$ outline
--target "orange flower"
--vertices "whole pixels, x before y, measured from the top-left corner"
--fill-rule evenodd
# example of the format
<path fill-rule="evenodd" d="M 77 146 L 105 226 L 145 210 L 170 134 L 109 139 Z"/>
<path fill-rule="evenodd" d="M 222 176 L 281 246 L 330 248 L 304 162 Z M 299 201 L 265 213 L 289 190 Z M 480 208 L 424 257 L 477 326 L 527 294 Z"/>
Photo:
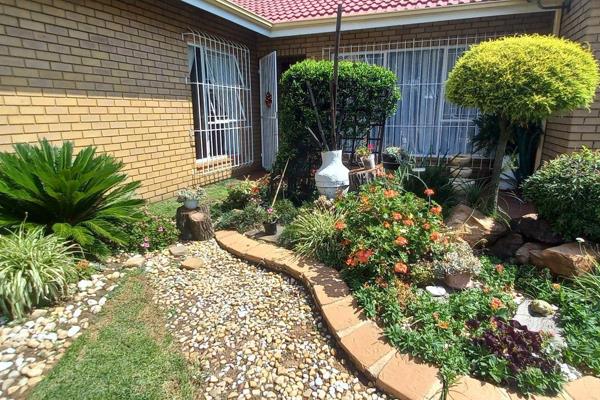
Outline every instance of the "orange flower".
<path fill-rule="evenodd" d="M 405 226 L 412 226 L 414 225 L 414 221 L 411 219 L 406 219 L 402 221 Z"/>
<path fill-rule="evenodd" d="M 442 207 L 438 205 L 439 206 L 435 206 L 430 209 L 430 212 L 435 215 L 440 215 L 442 211 Z"/>
<path fill-rule="evenodd" d="M 408 267 L 405 263 L 401 262 L 396 262 L 394 268 L 394 272 L 400 274 L 404 274 L 408 272 Z"/>
<path fill-rule="evenodd" d="M 434 190 L 433 190 L 429 188 L 427 188 L 426 190 L 425 188 L 424 194 L 429 197 L 433 196 L 435 194 Z"/>
<path fill-rule="evenodd" d="M 356 266 L 356 260 L 351 256 L 349 257 L 348 257 L 345 263 L 346 263 L 346 265 L 351 267 Z"/>
<path fill-rule="evenodd" d="M 552 285 L 553 289 L 557 291 L 561 289 L 561 285 L 557 283 L 553 283 Z"/>
<path fill-rule="evenodd" d="M 377 177 L 381 177 L 385 176 L 385 174 L 383 170 L 379 169 L 377 169 L 376 173 L 375 173 Z"/>
<path fill-rule="evenodd" d="M 440 233 L 435 231 L 430 234 L 430 240 L 434 241 L 438 241 L 441 237 Z"/>
<path fill-rule="evenodd" d="M 377 191 L 377 187 L 376 186 L 372 186 L 369 188 L 369 192 L 374 193 Z"/>
<path fill-rule="evenodd" d="M 408 240 L 404 237 L 402 236 L 398 236 L 395 240 L 395 244 L 399 246 L 405 246 L 408 244 Z"/>
<path fill-rule="evenodd" d="M 391 227 L 391 225 L 388 221 L 384 221 L 383 225 L 386 229 Z"/>
<path fill-rule="evenodd" d="M 388 198 L 393 198 L 397 196 L 398 194 L 399 193 L 394 190 L 390 189 L 386 190 L 384 190 L 384 197 L 390 199 Z"/>
<path fill-rule="evenodd" d="M 351 242 L 351 241 L 347 239 L 344 239 L 340 242 L 342 246 L 348 246 Z"/>
<path fill-rule="evenodd" d="M 363 206 L 369 206 L 370 204 L 369 199 L 366 195 L 362 195 L 360 199 L 361 202 Z"/>
<path fill-rule="evenodd" d="M 373 254 L 373 250 L 367 249 L 369 250 L 360 250 L 356 252 L 356 256 L 355 257 L 356 259 L 359 263 L 363 264 L 367 263 L 369 259 Z"/>
<path fill-rule="evenodd" d="M 346 228 L 347 225 L 341 220 L 337 220 L 334 225 L 335 229 L 340 231 Z"/>
<path fill-rule="evenodd" d="M 497 273 L 501 273 L 500 274 L 504 272 L 504 268 L 503 264 L 497 264 L 496 266 L 495 264 L 495 269 Z"/>
<path fill-rule="evenodd" d="M 385 176 L 389 179 L 394 179 L 394 174 L 390 172 L 391 173 L 389 173 Z"/>
<path fill-rule="evenodd" d="M 260 189 L 258 186 L 254 186 L 254 188 L 253 186 L 251 190 L 252 192 L 253 193 L 257 193 L 261 190 Z"/>
<path fill-rule="evenodd" d="M 433 312 L 432 315 L 435 321 L 438 321 L 439 319 L 439 312 L 435 311 L 437 312 Z"/>
<path fill-rule="evenodd" d="M 482 290 L 484 294 L 488 294 L 491 290 L 489 287 L 485 286 L 482 289 Z"/>
<path fill-rule="evenodd" d="M 442 329 L 448 329 L 449 327 L 449 323 L 446 321 L 438 321 L 437 324 L 438 327 Z"/>
<path fill-rule="evenodd" d="M 424 223 L 422 227 L 424 228 L 422 229 L 429 230 L 431 227 L 432 226 L 428 223 Z"/>
<path fill-rule="evenodd" d="M 490 303 L 490 308 L 491 306 L 492 310 L 497 310 L 504 307 L 504 306 L 503 302 L 500 299 L 493 297 Z"/>
<path fill-rule="evenodd" d="M 392 216 L 395 221 L 398 221 L 402 219 L 402 214 L 398 212 L 393 212 Z"/>

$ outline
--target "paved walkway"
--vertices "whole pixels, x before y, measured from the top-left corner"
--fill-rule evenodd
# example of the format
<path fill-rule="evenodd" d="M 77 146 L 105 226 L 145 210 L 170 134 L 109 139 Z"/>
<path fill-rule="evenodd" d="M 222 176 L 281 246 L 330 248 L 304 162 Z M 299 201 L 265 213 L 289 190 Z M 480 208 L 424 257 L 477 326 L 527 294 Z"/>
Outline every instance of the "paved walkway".
<path fill-rule="evenodd" d="M 149 276 L 156 292 L 155 300 L 167 313 L 167 326 L 190 359 L 195 360 L 205 373 L 201 378 L 205 381 L 205 399 L 250 398 L 304 399 L 308 398 L 331 399 L 380 399 L 388 397 L 361 382 L 350 368 L 350 363 L 340 357 L 325 327 L 320 315 L 303 286 L 283 274 L 272 272 L 239 260 L 222 249 L 213 241 L 188 245 L 188 254 L 203 260 L 203 265 L 195 270 L 182 270 L 176 260 L 169 256 L 159 256 L 150 261 Z"/>

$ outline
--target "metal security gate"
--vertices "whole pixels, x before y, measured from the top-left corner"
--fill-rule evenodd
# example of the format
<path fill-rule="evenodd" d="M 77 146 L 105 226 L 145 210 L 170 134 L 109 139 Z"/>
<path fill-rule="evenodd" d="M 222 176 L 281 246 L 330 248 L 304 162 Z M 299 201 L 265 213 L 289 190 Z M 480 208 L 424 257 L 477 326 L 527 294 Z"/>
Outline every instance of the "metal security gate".
<path fill-rule="evenodd" d="M 260 101 L 261 123 L 262 161 L 262 166 L 267 170 L 271 170 L 278 148 L 278 122 L 277 79 L 277 57 L 275 51 L 260 59 L 259 65 L 260 79 Z"/>

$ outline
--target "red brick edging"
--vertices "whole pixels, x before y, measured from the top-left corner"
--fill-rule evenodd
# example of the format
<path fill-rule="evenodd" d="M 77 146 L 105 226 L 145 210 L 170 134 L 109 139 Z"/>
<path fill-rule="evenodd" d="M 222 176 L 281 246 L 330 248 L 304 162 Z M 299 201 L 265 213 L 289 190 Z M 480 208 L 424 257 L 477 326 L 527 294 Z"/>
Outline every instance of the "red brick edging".
<path fill-rule="evenodd" d="M 302 282 L 307 288 L 318 305 L 331 332 L 356 367 L 374 382 L 376 387 L 388 394 L 403 400 L 438 399 L 441 392 L 442 384 L 438 377 L 438 369 L 397 351 L 384 336 L 383 330 L 372 321 L 366 318 L 349 291 L 348 287 L 336 270 L 317 262 L 299 257 L 291 251 L 267 243 L 256 241 L 234 231 L 217 231 L 215 237 L 220 246 L 231 253 L 245 260 L 263 265 L 271 269 L 283 272 Z M 468 377 L 461 377 L 455 385 L 450 388 L 449 397 L 454 400 L 497 400 L 520 399 L 516 394 L 508 392 L 503 388 Z M 600 379 L 589 375 L 565 385 L 565 390 L 555 399 L 572 400 L 600 400 Z M 538 400 L 550 398 L 542 396 L 532 396 Z"/>

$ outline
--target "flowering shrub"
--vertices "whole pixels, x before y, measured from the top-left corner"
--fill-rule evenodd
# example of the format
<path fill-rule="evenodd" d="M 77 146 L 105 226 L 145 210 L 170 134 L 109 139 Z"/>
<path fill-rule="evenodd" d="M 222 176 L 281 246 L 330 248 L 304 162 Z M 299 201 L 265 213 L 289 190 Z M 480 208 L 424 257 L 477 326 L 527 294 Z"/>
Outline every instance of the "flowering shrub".
<path fill-rule="evenodd" d="M 267 196 L 268 189 L 267 178 L 255 180 L 246 179 L 238 183 L 231 185 L 228 189 L 227 196 L 221 205 L 222 211 L 229 211 L 235 209 L 243 209 L 250 203 L 260 204 Z"/>
<path fill-rule="evenodd" d="M 465 273 L 469 273 L 473 276 L 478 275 L 481 268 L 481 264 L 478 258 L 474 256 L 471 248 L 464 240 L 451 245 L 446 253 L 438 260 L 434 261 L 434 266 L 435 272 L 438 278 L 442 279 L 447 275 L 453 275 Z"/>
<path fill-rule="evenodd" d="M 371 184 L 363 186 L 358 194 L 346 196 L 338 202 L 337 207 L 344 214 L 344 218 L 335 222 L 335 227 L 341 234 L 342 244 L 346 251 L 346 268 L 354 270 L 366 280 L 378 278 L 391 282 L 395 276 L 409 277 L 410 273 L 410 265 L 425 259 L 431 259 L 443 249 L 447 240 L 442 233 L 441 207 L 433 202 L 419 198 L 413 194 L 404 192 L 392 179 L 381 179 Z"/>
<path fill-rule="evenodd" d="M 144 210 L 144 215 L 141 221 L 127 227 L 129 233 L 127 241 L 121 248 L 126 251 L 138 253 L 143 253 L 149 251 L 160 250 L 175 243 L 178 239 L 179 233 L 176 227 L 175 222 L 172 218 L 154 215 L 147 210 Z"/>

